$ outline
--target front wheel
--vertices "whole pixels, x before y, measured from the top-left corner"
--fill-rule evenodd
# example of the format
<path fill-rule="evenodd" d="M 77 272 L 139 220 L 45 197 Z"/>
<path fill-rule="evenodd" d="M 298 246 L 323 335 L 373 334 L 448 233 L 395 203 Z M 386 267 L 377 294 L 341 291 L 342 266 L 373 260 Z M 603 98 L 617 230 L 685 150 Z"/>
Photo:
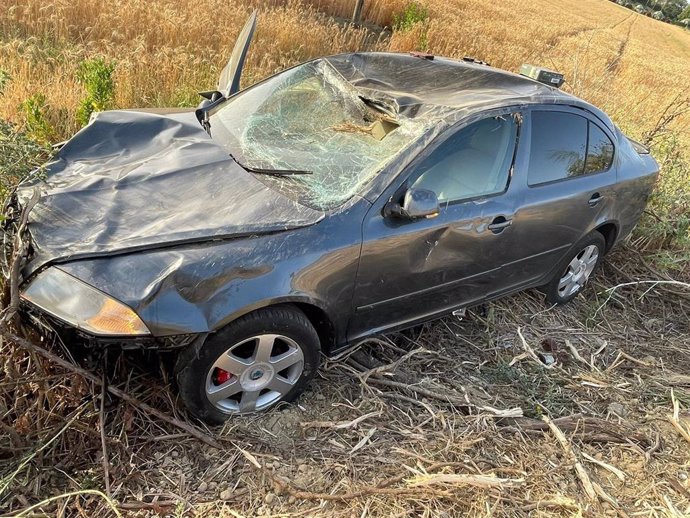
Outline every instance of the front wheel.
<path fill-rule="evenodd" d="M 190 413 L 211 424 L 220 424 L 233 415 L 248 414 L 265 410 L 282 401 L 292 401 L 303 391 L 316 372 L 319 363 L 320 347 L 318 335 L 306 316 L 296 308 L 287 306 L 262 309 L 244 316 L 207 338 L 201 347 L 190 347 L 179 355 L 175 370 L 180 394 Z"/>
<path fill-rule="evenodd" d="M 564 304 L 576 297 L 601 262 L 605 249 L 606 243 L 604 238 L 600 233 L 595 231 L 584 239 L 574 248 L 575 252 L 566 257 L 556 270 L 556 274 L 549 283 L 542 287 L 548 301 L 553 304 Z"/>

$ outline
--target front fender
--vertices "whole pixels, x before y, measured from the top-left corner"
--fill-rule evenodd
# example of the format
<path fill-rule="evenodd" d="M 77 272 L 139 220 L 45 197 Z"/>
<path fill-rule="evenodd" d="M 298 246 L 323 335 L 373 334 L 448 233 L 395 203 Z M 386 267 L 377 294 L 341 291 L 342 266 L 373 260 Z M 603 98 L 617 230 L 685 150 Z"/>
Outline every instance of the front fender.
<path fill-rule="evenodd" d="M 313 226 L 272 234 L 234 240 L 77 261 L 61 264 L 60 268 L 105 292 L 131 307 L 146 324 L 154 336 L 214 332 L 240 316 L 259 308 L 286 302 L 298 302 L 318 307 L 331 318 L 338 336 L 344 336 L 352 302 L 352 296 L 361 245 L 361 218 L 336 217 Z"/>

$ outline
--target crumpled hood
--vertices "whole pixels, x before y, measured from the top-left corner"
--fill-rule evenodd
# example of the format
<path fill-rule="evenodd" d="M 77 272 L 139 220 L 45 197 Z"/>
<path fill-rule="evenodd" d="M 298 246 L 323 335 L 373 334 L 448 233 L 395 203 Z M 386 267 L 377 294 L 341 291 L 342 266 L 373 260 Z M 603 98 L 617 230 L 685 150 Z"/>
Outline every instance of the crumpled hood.
<path fill-rule="evenodd" d="M 35 254 L 29 267 L 31 271 L 49 262 L 140 250 L 179 244 L 286 230 L 316 223 L 323 217 L 323 213 L 301 205 L 271 189 L 239 166 L 199 125 L 192 111 L 167 116 L 134 111 L 111 111 L 97 114 L 92 122 L 75 135 L 60 151 L 44 172 L 21 184 L 17 191 L 20 204 L 25 206 L 37 188 L 41 197 L 30 212 L 28 229 L 32 237 Z"/>

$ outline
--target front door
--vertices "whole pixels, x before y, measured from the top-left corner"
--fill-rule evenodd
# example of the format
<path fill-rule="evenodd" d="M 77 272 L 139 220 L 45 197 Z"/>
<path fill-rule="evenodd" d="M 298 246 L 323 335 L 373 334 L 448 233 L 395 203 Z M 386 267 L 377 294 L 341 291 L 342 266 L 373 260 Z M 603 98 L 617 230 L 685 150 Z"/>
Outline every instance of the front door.
<path fill-rule="evenodd" d="M 512 218 L 517 206 L 509 184 L 519 125 L 518 118 L 509 114 L 482 119 L 439 138 L 440 142 L 417 159 L 403 175 L 394 198 L 401 198 L 408 189 L 422 189 L 434 192 L 440 201 L 440 212 L 436 218 L 414 220 L 384 215 L 384 206 L 390 194 L 382 196 L 370 210 L 363 224 L 363 244 L 354 297 L 355 310 L 349 328 L 348 339 L 353 340 L 371 332 L 403 327 L 483 298 L 500 275 L 501 266 L 507 255 L 492 252 L 510 237 Z"/>

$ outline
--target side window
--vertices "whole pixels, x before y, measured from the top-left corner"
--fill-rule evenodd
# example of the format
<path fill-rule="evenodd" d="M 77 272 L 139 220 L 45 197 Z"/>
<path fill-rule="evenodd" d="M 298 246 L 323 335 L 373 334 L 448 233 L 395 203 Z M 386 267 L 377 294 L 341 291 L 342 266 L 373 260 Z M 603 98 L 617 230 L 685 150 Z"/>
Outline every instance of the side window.
<path fill-rule="evenodd" d="M 457 131 L 426 157 L 418 167 L 420 175 L 413 185 L 414 188 L 426 189 L 435 192 L 441 202 L 450 202 L 504 192 L 508 183 L 509 173 L 516 143 L 517 125 L 512 115 L 483 119 Z"/>
<path fill-rule="evenodd" d="M 587 156 L 585 166 L 585 174 L 607 171 L 612 166 L 614 151 L 614 146 L 609 137 L 595 124 L 589 121 L 589 135 Z"/>
<path fill-rule="evenodd" d="M 587 143 L 587 119 L 570 113 L 550 111 L 534 111 L 531 115 L 531 137 L 528 185 L 536 185 L 584 174 Z"/>

